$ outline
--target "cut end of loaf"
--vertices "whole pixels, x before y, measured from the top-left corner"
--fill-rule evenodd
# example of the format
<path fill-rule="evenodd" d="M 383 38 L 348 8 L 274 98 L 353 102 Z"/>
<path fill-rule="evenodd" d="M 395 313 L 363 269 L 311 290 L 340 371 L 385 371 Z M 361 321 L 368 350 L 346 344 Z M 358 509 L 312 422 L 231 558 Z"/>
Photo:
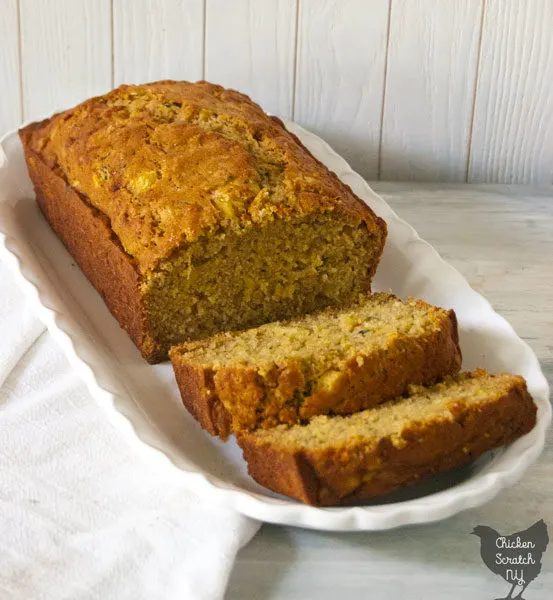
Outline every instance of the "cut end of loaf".
<path fill-rule="evenodd" d="M 327 306 L 348 303 L 361 292 L 367 292 L 382 249 L 383 239 L 376 239 L 361 220 L 332 212 L 298 220 L 277 219 L 261 227 L 251 228 L 241 234 L 224 232 L 204 238 L 165 261 L 145 279 L 142 288 L 148 318 L 159 346 L 167 352 L 170 347 L 185 340 L 203 338 L 219 331 L 242 329 L 319 310 Z"/>

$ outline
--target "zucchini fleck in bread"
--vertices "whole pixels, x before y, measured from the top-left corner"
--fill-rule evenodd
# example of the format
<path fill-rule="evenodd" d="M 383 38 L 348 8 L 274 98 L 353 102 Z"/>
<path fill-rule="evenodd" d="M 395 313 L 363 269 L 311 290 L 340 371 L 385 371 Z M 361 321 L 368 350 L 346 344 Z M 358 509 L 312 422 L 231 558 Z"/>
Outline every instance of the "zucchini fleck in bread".
<path fill-rule="evenodd" d="M 416 483 L 427 477 L 467 463 L 489 450 L 510 442 L 531 430 L 536 420 L 536 408 L 522 377 L 508 374 L 490 375 L 482 370 L 451 377 L 431 388 L 415 387 L 407 398 L 400 398 L 351 416 L 315 416 L 308 425 L 280 426 L 270 429 L 238 433 L 237 437 L 247 462 L 250 475 L 262 485 L 274 491 L 313 505 L 349 504 L 388 493 L 402 486 Z"/>
<path fill-rule="evenodd" d="M 169 347 L 185 340 L 201 338 L 222 330 L 241 329 L 347 302 L 368 289 L 386 240 L 386 225 L 291 134 L 277 118 L 269 117 L 245 95 L 205 82 L 196 83 L 166 81 L 138 86 L 123 86 L 40 123 L 31 124 L 19 132 L 39 204 L 46 218 L 148 361 L 165 360 Z"/>
<path fill-rule="evenodd" d="M 184 404 L 207 431 L 225 438 L 233 431 L 296 423 L 316 415 L 331 413 L 347 414 L 371 407 L 405 392 L 410 384 L 431 384 L 443 376 L 457 372 L 462 364 L 455 313 L 415 300 L 404 302 L 389 294 L 362 295 L 348 307 L 332 308 L 286 322 L 270 323 L 247 331 L 222 333 L 208 339 L 190 342 L 171 349 L 170 355 Z"/>

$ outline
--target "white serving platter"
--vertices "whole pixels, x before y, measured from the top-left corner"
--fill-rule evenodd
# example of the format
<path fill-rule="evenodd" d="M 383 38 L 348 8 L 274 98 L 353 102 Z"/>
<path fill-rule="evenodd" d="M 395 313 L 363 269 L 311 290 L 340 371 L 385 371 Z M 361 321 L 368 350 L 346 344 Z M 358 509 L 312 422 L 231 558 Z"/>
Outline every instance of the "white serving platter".
<path fill-rule="evenodd" d="M 182 406 L 170 364 L 148 365 L 111 315 L 101 299 L 44 220 L 36 204 L 16 131 L 5 136 L 0 142 L 0 255 L 13 269 L 18 282 L 96 400 L 130 446 L 158 469 L 165 469 L 210 501 L 231 507 L 244 514 L 263 521 L 326 530 L 382 530 L 403 525 L 435 521 L 479 505 L 493 498 L 501 489 L 515 482 L 541 453 L 551 416 L 548 385 L 532 350 L 469 284 L 403 221 L 323 140 L 292 123 L 286 124 L 318 158 L 332 170 L 387 223 L 390 236 L 372 289 L 391 291 L 401 297 L 414 296 L 444 307 L 456 309 L 465 369 L 481 366 L 493 372 L 508 371 L 523 374 L 538 407 L 538 423 L 530 433 L 507 447 L 487 454 L 471 465 L 363 506 L 336 508 L 309 507 L 270 492 L 249 479 L 241 453 L 233 439 L 225 444 L 203 432 Z"/>

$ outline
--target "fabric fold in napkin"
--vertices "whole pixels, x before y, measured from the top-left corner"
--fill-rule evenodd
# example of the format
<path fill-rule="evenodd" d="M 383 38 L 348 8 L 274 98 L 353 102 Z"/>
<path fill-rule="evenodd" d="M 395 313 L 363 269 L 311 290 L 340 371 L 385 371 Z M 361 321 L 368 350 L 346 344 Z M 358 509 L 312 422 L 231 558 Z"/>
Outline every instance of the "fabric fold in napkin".
<path fill-rule="evenodd" d="M 105 417 L 46 330 L 25 301 L 6 265 L 0 261 L 0 518 L 0 596 L 3 600 L 36 598 L 107 599 L 143 599 L 186 600 L 222 598 L 237 551 L 252 538 L 260 524 L 233 511 L 209 503 L 155 470 L 134 455 Z"/>

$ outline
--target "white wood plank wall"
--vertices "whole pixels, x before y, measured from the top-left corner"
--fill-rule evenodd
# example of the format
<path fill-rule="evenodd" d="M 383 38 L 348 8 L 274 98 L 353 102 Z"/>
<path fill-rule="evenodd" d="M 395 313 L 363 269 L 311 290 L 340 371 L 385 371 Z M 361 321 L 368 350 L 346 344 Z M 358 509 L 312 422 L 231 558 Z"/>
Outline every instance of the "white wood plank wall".
<path fill-rule="evenodd" d="M 44 116 L 125 82 L 135 83 L 167 78 L 195 80 L 204 78 L 248 93 L 268 111 L 296 121 L 327 139 L 366 179 L 526 183 L 550 186 L 553 182 L 553 0 L 0 0 L 0 135 L 24 122 Z"/>

